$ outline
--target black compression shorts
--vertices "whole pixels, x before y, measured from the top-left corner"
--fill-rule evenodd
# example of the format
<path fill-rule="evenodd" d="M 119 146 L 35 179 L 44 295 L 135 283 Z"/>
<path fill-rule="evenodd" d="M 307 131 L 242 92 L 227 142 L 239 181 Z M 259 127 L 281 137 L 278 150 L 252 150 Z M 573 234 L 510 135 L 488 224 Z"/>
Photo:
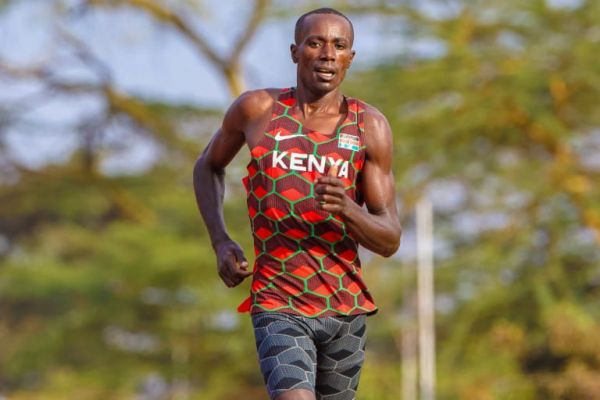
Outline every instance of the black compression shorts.
<path fill-rule="evenodd" d="M 351 400 L 355 398 L 361 368 L 364 361 L 364 351 L 366 335 L 366 315 L 342 316 L 315 318 L 308 318 L 291 314 L 272 312 L 252 314 L 256 343 L 261 370 L 271 399 L 286 391 L 294 389 L 307 389 L 313 391 L 319 400 Z"/>

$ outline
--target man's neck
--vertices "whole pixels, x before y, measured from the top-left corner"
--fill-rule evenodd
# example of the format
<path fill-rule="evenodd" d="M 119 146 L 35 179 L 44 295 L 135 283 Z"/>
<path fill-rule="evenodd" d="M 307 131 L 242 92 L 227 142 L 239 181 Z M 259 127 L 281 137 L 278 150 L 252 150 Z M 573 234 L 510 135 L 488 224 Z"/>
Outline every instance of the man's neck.
<path fill-rule="evenodd" d="M 295 94 L 296 100 L 296 105 L 305 118 L 315 114 L 323 113 L 328 114 L 338 114 L 342 112 L 341 108 L 342 108 L 344 100 L 339 88 L 324 94 L 316 94 L 309 91 L 300 85 L 296 90 Z"/>

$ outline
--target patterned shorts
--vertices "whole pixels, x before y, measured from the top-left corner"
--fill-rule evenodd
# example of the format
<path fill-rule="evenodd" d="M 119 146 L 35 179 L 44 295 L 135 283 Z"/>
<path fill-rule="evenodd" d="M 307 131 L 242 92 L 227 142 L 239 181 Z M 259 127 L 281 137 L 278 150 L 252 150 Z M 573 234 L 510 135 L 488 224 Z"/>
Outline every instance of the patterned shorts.
<path fill-rule="evenodd" d="M 361 369 L 364 359 L 364 351 L 366 335 L 366 315 L 342 316 L 315 318 L 310 318 L 289 314 L 273 312 L 264 312 L 252 315 L 256 344 L 261 369 L 271 400 L 285 391 L 296 389 L 307 389 L 313 391 L 319 400 L 351 400 L 355 398 Z"/>

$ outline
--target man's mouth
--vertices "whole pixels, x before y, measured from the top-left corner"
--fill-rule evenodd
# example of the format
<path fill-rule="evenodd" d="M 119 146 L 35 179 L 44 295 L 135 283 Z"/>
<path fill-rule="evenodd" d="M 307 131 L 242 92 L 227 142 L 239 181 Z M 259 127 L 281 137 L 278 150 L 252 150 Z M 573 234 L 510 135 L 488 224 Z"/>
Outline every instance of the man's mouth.
<path fill-rule="evenodd" d="M 316 74 L 321 80 L 328 81 L 332 80 L 336 74 L 334 69 L 325 67 L 318 67 L 314 69 L 314 70 Z"/>

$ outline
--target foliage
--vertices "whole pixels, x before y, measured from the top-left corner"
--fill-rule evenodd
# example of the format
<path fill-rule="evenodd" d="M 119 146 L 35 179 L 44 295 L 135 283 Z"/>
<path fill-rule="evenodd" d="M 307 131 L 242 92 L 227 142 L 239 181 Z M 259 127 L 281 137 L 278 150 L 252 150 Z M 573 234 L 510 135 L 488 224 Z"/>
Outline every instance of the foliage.
<path fill-rule="evenodd" d="M 597 2 L 584 2 L 575 8 L 552 8 L 544 1 L 516 2 L 471 2 L 446 19 L 429 18 L 412 23 L 415 34 L 437 40 L 445 50 L 443 55 L 429 60 L 406 56 L 364 73 L 350 89 L 378 106 L 389 118 L 396 134 L 396 174 L 405 211 L 423 192 L 433 198 L 436 208 L 436 233 L 444 251 L 439 254 L 436 283 L 438 295 L 448 306 L 438 319 L 438 369 L 440 398 L 489 399 L 519 398 L 569 399 L 598 398 L 598 350 L 593 347 L 597 319 L 600 228 L 598 224 L 598 167 L 592 160 L 598 141 L 598 103 L 590 101 L 592 93 L 598 94 L 598 67 L 589 58 L 600 50 L 597 30 L 600 14 Z M 563 343 L 559 352 L 555 341 Z"/>

